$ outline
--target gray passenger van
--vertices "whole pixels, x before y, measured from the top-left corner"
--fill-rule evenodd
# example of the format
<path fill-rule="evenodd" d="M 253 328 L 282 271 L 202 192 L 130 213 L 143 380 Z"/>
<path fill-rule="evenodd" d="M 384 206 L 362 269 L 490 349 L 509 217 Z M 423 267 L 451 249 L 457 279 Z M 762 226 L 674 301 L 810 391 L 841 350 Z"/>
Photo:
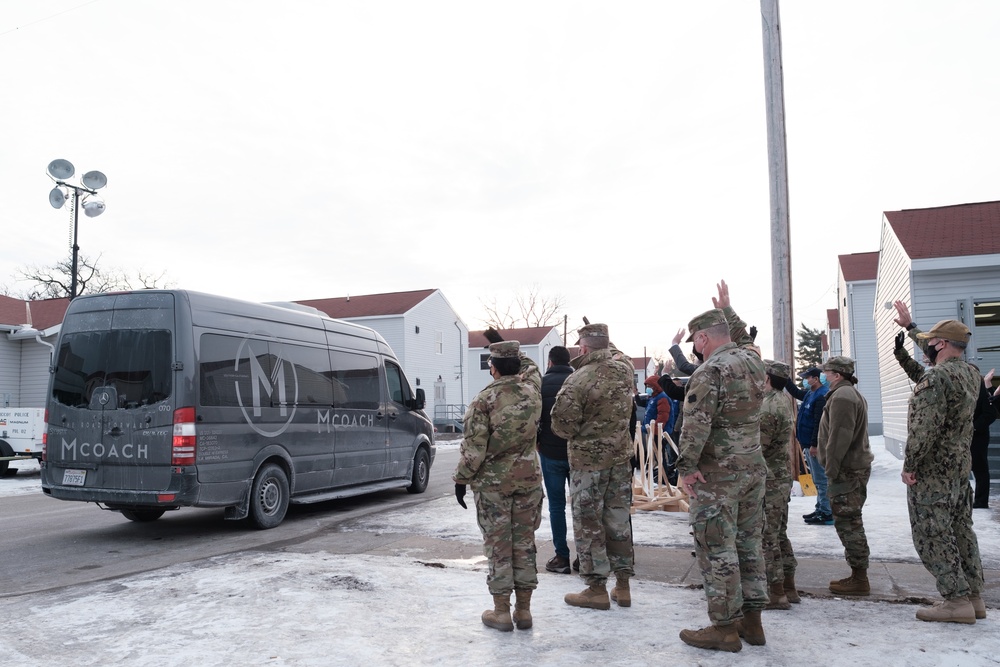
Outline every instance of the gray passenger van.
<path fill-rule="evenodd" d="M 290 503 L 310 503 L 399 487 L 416 494 L 425 491 L 435 454 L 432 424 L 424 412 L 424 390 L 413 392 L 387 342 L 370 328 L 328 318 L 319 312 L 248 302 L 189 291 L 146 290 L 77 297 L 69 306 L 62 325 L 49 384 L 46 440 L 42 461 L 42 490 L 53 498 L 97 503 L 134 521 L 155 521 L 166 511 L 184 506 L 224 507 L 226 519 L 249 519 L 258 528 L 272 528 L 282 521 Z"/>

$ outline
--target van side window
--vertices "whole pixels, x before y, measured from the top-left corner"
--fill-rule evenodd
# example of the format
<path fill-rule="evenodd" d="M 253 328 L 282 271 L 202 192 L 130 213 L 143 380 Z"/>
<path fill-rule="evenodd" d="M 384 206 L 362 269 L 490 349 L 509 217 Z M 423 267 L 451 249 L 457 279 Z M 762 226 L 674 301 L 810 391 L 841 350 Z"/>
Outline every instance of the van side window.
<path fill-rule="evenodd" d="M 376 410 L 379 406 L 381 393 L 379 386 L 378 361 L 376 357 L 333 350 L 330 353 L 333 371 L 333 404 L 334 408 Z"/>
<path fill-rule="evenodd" d="M 117 399 L 117 408 L 124 409 L 147 405 L 168 399 L 172 390 L 172 378 L 171 363 L 173 358 L 170 332 L 165 330 L 107 330 L 66 334 L 61 338 L 52 387 L 52 396 L 59 403 L 81 408 L 90 404 L 92 394 L 98 389 L 109 388 Z"/>
<path fill-rule="evenodd" d="M 394 364 L 387 361 L 385 365 L 389 391 L 389 398 L 393 401 L 400 404 L 406 405 L 407 401 L 412 400 L 412 394 L 408 383 L 400 368 Z"/>
<path fill-rule="evenodd" d="M 289 405 L 316 405 L 329 406 L 333 404 L 333 386 L 330 376 L 330 361 L 326 350 L 265 339 L 252 339 L 214 334 L 203 334 L 200 341 L 200 405 L 208 406 L 256 408 Z"/>

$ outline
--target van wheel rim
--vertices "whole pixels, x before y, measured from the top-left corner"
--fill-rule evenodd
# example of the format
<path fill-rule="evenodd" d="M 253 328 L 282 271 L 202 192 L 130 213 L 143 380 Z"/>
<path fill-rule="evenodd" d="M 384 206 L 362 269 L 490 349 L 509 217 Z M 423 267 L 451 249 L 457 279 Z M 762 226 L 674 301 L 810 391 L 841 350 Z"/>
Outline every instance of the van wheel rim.
<path fill-rule="evenodd" d="M 261 509 L 268 514 L 273 514 L 279 505 L 280 493 L 278 486 L 274 481 L 269 479 L 260 487 L 259 498 Z"/>

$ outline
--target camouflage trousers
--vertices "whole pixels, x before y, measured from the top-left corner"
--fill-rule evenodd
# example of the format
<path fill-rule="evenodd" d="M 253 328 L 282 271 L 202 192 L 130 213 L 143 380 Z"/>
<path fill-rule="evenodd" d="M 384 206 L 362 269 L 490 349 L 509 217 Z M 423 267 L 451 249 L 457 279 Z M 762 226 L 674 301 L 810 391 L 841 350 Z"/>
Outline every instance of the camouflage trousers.
<path fill-rule="evenodd" d="M 742 618 L 743 610 L 762 610 L 768 602 L 766 563 L 762 553 L 763 502 L 767 469 L 763 466 L 756 467 L 740 473 L 703 472 L 706 482 L 696 484 L 690 501 L 689 518 L 694 536 L 696 554 L 703 578 L 709 618 L 714 625 L 729 625 Z"/>
<path fill-rule="evenodd" d="M 981 594 L 983 587 L 983 571 L 977 537 L 973 529 L 972 514 L 972 489 L 967 479 L 942 480 L 924 479 L 918 477 L 916 484 L 908 487 L 908 506 L 913 542 L 924 566 L 935 578 L 938 591 L 946 600 L 970 594 Z"/>
<path fill-rule="evenodd" d="M 836 531 L 845 550 L 845 558 L 850 568 L 868 569 L 870 552 L 862 519 L 862 510 L 867 498 L 867 486 L 871 469 L 842 469 L 837 478 L 829 480 L 828 491 Z"/>
<path fill-rule="evenodd" d="M 785 479 L 767 479 L 764 496 L 764 513 L 765 517 L 762 535 L 762 549 L 766 563 L 768 584 L 783 582 L 785 577 L 794 575 L 797 565 L 792 546 L 787 536 L 788 507 L 793 483 L 791 478 Z"/>
<path fill-rule="evenodd" d="M 575 546 L 580 563 L 580 575 L 589 584 L 604 585 L 612 572 L 634 576 L 634 556 L 631 521 L 632 483 L 632 468 L 627 462 L 601 471 L 570 471 L 570 484 Z"/>
<path fill-rule="evenodd" d="M 540 486 L 529 491 L 510 494 L 494 492 L 478 492 L 474 494 L 478 521 L 484 540 L 484 552 L 489 564 L 487 583 L 490 593 L 494 595 L 508 594 L 515 589 L 536 589 L 537 583 L 535 532 L 540 525 L 543 494 Z"/>

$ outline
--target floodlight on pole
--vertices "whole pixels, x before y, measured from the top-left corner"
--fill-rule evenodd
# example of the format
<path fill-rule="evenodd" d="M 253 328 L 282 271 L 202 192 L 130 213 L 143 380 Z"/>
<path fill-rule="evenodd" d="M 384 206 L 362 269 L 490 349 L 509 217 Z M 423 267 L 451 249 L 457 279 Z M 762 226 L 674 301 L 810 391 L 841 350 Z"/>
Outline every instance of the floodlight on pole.
<path fill-rule="evenodd" d="M 81 180 L 83 185 L 75 185 L 67 182 L 75 173 L 75 168 L 72 163 L 64 159 L 57 159 L 50 162 L 47 168 L 47 175 L 57 184 L 49 194 L 49 204 L 56 209 L 62 208 L 72 191 L 72 226 L 71 247 L 72 253 L 70 299 L 76 298 L 77 292 L 77 283 L 79 246 L 77 242 L 78 234 L 78 216 L 81 203 L 86 217 L 96 217 L 102 214 L 106 207 L 104 202 L 96 192 L 107 185 L 107 177 L 101 171 L 90 171 L 84 174 Z"/>

